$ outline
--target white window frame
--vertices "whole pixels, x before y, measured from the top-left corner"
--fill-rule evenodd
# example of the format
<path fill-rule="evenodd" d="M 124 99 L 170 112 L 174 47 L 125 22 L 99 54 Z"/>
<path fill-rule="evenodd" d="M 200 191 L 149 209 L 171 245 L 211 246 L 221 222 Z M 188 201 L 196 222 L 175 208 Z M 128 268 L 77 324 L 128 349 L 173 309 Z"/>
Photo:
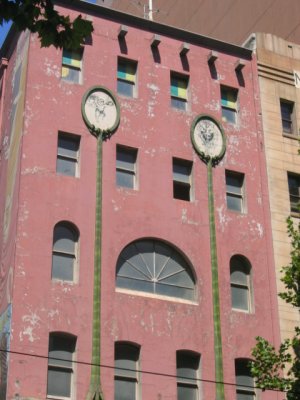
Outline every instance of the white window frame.
<path fill-rule="evenodd" d="M 63 132 L 59 132 L 58 134 L 57 151 L 57 158 L 56 173 L 59 175 L 74 177 L 79 177 L 79 169 L 80 141 L 80 136 L 67 133 Z M 58 169 L 58 160 L 64 160 L 68 162 L 68 161 L 74 165 L 74 169 L 75 173 L 73 174 L 68 174 L 64 173 Z M 60 142 L 61 140 L 70 141 L 68 142 L 73 142 L 78 148 L 75 155 L 74 156 L 70 154 L 66 151 L 60 146 Z"/>
<path fill-rule="evenodd" d="M 200 367 L 200 358 L 201 360 L 200 354 L 191 351 L 185 350 L 178 350 L 176 353 L 176 359 L 177 381 L 177 400 L 185 400 L 179 398 L 178 391 L 179 387 L 185 387 L 196 391 L 196 398 L 199 399 L 199 394 L 200 390 L 199 389 Z M 181 357 L 185 359 L 185 363 L 186 362 L 190 361 L 190 365 L 194 364 L 192 363 L 198 364 L 196 369 L 191 367 L 189 368 L 183 368 L 186 370 L 190 370 L 189 377 L 185 377 L 183 374 L 178 371 L 180 369 L 179 364 L 179 360 Z M 183 367 L 181 365 L 181 370 Z"/>
<path fill-rule="evenodd" d="M 226 194 L 226 198 L 227 210 L 228 210 L 239 213 L 244 213 L 246 212 L 245 191 L 245 174 L 243 173 L 230 170 L 226 170 L 225 173 Z M 238 179 L 236 180 L 242 183 L 241 184 L 240 186 L 235 186 L 238 190 L 240 187 L 240 192 L 230 190 L 227 183 L 227 178 L 230 178 L 229 177 Z M 231 198 L 240 199 L 240 209 L 230 208 L 228 205 L 228 199 L 230 199 Z"/>
<path fill-rule="evenodd" d="M 138 155 L 138 149 L 127 146 L 120 145 L 118 144 L 116 148 L 116 182 L 117 186 L 125 189 L 134 190 L 138 189 L 137 169 Z M 132 186 L 121 185 L 118 181 L 118 172 L 132 177 Z M 127 164 L 129 165 L 124 165 L 118 157 L 119 154 L 128 155 L 133 158 L 134 161 L 131 164 L 128 160 Z"/>
<path fill-rule="evenodd" d="M 192 185 L 192 175 L 193 165 L 192 161 L 190 161 L 173 157 L 172 161 L 173 173 L 173 198 L 176 199 L 187 201 L 191 202 L 193 200 Z M 179 168 L 186 169 L 187 173 L 179 172 L 174 169 Z M 182 188 L 185 195 L 188 191 L 188 196 L 184 196 L 180 197 L 179 195 L 182 194 L 180 188 Z M 178 192 L 178 188 L 180 191 L 180 193 L 176 195 Z"/>
<path fill-rule="evenodd" d="M 253 298 L 252 275 L 252 269 L 251 265 L 249 261 L 246 257 L 237 254 L 232 256 L 230 260 L 230 280 L 231 294 L 232 310 L 236 311 L 248 313 L 253 313 Z M 233 302 L 233 288 L 238 288 L 244 290 L 247 295 L 247 309 L 240 307 L 234 307 Z M 233 279 L 232 275 L 235 269 L 244 274 L 246 283 L 236 282 Z"/>

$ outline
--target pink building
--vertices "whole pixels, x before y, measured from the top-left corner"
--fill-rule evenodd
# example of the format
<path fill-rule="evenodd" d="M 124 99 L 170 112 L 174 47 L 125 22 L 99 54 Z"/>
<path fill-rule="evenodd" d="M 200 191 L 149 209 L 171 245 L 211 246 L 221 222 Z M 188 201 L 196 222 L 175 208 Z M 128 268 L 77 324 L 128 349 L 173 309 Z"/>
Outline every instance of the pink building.
<path fill-rule="evenodd" d="M 1 154 L 1 227 L 1 279 L 0 306 L 1 348 L 7 349 L 1 355 L 0 383 L 1 399 L 85 399 L 101 386 L 105 399 L 125 400 L 176 399 L 215 399 L 220 394 L 227 399 L 277 399 L 276 394 L 253 389 L 248 366 L 256 336 L 262 336 L 278 344 L 279 332 L 264 147 L 261 125 L 256 60 L 251 51 L 205 37 L 76 0 L 71 10 L 64 1 L 58 9 L 73 16 L 80 13 L 93 21 L 95 31 L 80 52 L 41 48 L 37 36 L 11 31 L 1 51 Z M 102 186 L 97 178 L 97 136 L 91 133 L 82 114 L 90 121 L 114 128 L 102 146 Z M 101 315 L 94 300 L 100 300 Z M 96 187 L 102 188 L 102 196 L 96 193 Z M 101 278 L 94 272 L 101 267 Z M 101 212 L 96 214 L 97 203 Z"/>

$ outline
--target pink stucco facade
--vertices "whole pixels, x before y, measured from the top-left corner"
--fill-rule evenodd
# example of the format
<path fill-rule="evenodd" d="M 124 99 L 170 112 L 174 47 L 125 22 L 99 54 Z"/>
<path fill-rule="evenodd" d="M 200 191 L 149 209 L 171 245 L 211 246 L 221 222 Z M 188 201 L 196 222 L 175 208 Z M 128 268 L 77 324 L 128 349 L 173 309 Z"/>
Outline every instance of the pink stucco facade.
<path fill-rule="evenodd" d="M 188 40 L 183 31 L 162 29 L 160 25 L 135 19 L 110 11 L 109 15 L 100 7 L 90 6 L 80 13 L 92 17 L 95 30 L 91 42 L 84 46 L 81 84 L 72 84 L 61 79 L 62 50 L 41 49 L 38 39 L 33 35 L 29 37 L 24 105 L 16 177 L 14 182 L 12 216 L 7 239 L 2 241 L 2 260 L 3 282 L 11 279 L 8 296 L 2 297 L 1 313 L 12 303 L 8 366 L 7 399 L 45 399 L 47 387 L 47 364 L 49 332 L 67 332 L 77 337 L 72 399 L 83 400 L 89 387 L 92 344 L 92 329 L 97 150 L 95 137 L 88 131 L 81 114 L 81 101 L 85 92 L 94 85 L 103 85 L 115 94 L 120 104 L 121 116 L 119 127 L 110 139 L 103 143 L 101 321 L 101 380 L 105 399 L 114 399 L 114 342 L 127 341 L 140 345 L 140 369 L 151 373 L 141 373 L 141 399 L 176 399 L 176 350 L 193 350 L 201 355 L 199 391 L 203 399 L 213 399 L 215 395 L 215 380 L 211 263 L 209 227 L 207 169 L 194 150 L 190 138 L 190 127 L 197 114 L 209 114 L 222 123 L 227 143 L 225 156 L 213 171 L 217 249 L 225 390 L 227 400 L 235 400 L 235 380 L 234 359 L 249 358 L 257 335 L 278 343 L 279 334 L 270 224 L 269 204 L 255 56 L 241 49 L 209 40 L 192 38 L 185 63 L 179 55 L 180 45 Z M 181 252 L 191 264 L 196 278 L 196 295 L 194 301 L 152 295 L 116 288 L 116 264 L 119 254 L 126 245 L 140 238 L 155 238 L 171 244 Z M 53 227 L 60 221 L 69 221 L 79 229 L 79 256 L 74 283 L 51 280 Z M 236 253 L 247 257 L 251 264 L 253 307 L 251 312 L 235 311 L 231 306 L 229 259 Z M 79 177 L 74 177 L 56 174 L 57 143 L 58 131 L 80 136 Z M 137 186 L 135 190 L 116 186 L 116 145 L 130 146 L 137 149 Z M 173 199 L 172 157 L 193 161 L 192 176 L 193 195 L 191 201 Z M 245 174 L 246 212 L 239 213 L 226 209 L 225 169 Z M 117 60 L 119 56 L 137 62 L 137 96 L 130 99 L 117 94 Z M 174 109 L 170 106 L 170 71 L 186 75 L 189 79 L 187 112 Z M 237 89 L 239 98 L 238 125 L 221 122 L 220 85 Z M 16 47 L 9 59 L 4 97 L 1 142 L 12 140 L 5 118 L 11 108 L 11 75 L 15 69 Z M 159 47 L 160 60 L 154 59 L 150 44 L 154 33 L 162 35 Z M 218 58 L 215 62 L 217 77 L 212 77 L 207 60 L 210 50 L 218 51 Z M 1 161 L 1 185 L 5 188 L 9 159 L 4 157 Z M 118 39 L 120 24 L 128 26 L 125 52 Z M 240 80 L 236 75 L 235 65 L 241 58 L 245 63 Z M 1 193 L 1 217 L 3 222 L 7 189 Z M 274 393 L 265 392 L 258 395 L 264 400 L 277 398 Z M 8 262 L 6 249 L 12 246 Z"/>

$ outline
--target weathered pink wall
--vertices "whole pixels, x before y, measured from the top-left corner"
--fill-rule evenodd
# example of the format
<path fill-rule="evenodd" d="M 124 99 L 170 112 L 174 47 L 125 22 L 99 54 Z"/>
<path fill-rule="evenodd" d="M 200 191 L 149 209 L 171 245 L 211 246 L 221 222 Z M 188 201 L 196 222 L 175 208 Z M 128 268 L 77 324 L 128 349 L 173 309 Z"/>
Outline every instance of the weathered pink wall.
<path fill-rule="evenodd" d="M 197 157 L 190 140 L 190 126 L 196 115 L 207 112 L 221 121 L 220 98 L 220 83 L 239 89 L 240 123 L 237 127 L 223 123 L 227 141 L 227 149 L 224 159 L 214 170 L 214 183 L 225 382 L 234 383 L 234 358 L 249 357 L 257 334 L 278 342 L 278 328 L 264 152 L 260 120 L 255 60 L 247 60 L 243 72 L 245 86 L 239 86 L 234 68 L 238 57 L 219 53 L 216 63 L 218 80 L 211 79 L 207 61 L 208 49 L 191 45 L 188 55 L 189 71 L 184 71 L 179 55 L 181 41 L 162 36 L 159 47 L 161 62 L 155 63 L 149 46 L 153 33 L 130 27 L 126 36 L 128 54 L 121 54 L 117 37 L 120 23 L 94 17 L 93 44 L 84 46 L 83 85 L 69 84 L 60 80 L 61 50 L 40 49 L 37 38 L 32 36 L 30 41 L 20 185 L 16 257 L 15 264 L 11 350 L 47 356 L 49 331 L 65 331 L 77 336 L 76 359 L 87 363 L 91 361 L 92 312 L 96 163 L 96 140 L 87 130 L 81 116 L 81 99 L 87 89 L 95 84 L 103 85 L 116 93 L 117 55 L 138 61 L 138 98 L 130 99 L 118 96 L 121 107 L 121 122 L 117 131 L 103 146 L 102 291 L 102 314 L 101 363 L 112 368 L 114 361 L 114 342 L 120 339 L 141 345 L 141 370 L 176 375 L 176 351 L 183 348 L 201 353 L 201 377 L 205 380 L 215 380 L 207 180 L 206 165 Z M 193 265 L 197 278 L 197 301 L 193 303 L 172 299 L 166 300 L 152 296 L 117 292 L 115 285 L 116 261 L 122 249 L 133 240 L 146 237 L 158 238 L 177 246 Z M 51 256 L 53 227 L 61 220 L 72 221 L 80 231 L 79 281 L 75 284 L 51 282 Z M 42 399 L 46 397 L 47 359 L 10 354 L 9 400 L 17 396 Z M 251 314 L 231 310 L 229 260 L 234 253 L 246 256 L 252 263 L 255 312 Z M 80 178 L 74 178 L 55 174 L 58 130 L 80 135 Z M 115 180 L 116 143 L 138 148 L 138 167 L 139 187 L 136 191 L 116 187 Z M 172 199 L 172 156 L 193 161 L 194 201 L 188 202 Z M 245 173 L 246 182 L 247 214 L 239 214 L 226 210 L 225 168 Z M 170 70 L 189 74 L 191 110 L 185 113 L 170 108 Z M 174 378 L 142 374 L 142 394 L 144 399 L 176 398 L 176 382 Z M 89 383 L 90 366 L 77 364 L 76 369 L 76 399 L 84 399 Z M 102 383 L 106 399 L 113 399 L 113 369 L 102 367 Z M 203 398 L 214 399 L 214 384 L 202 383 Z M 234 387 L 226 387 L 227 399 L 235 399 Z M 263 399 L 275 399 L 274 394 L 264 393 Z"/>

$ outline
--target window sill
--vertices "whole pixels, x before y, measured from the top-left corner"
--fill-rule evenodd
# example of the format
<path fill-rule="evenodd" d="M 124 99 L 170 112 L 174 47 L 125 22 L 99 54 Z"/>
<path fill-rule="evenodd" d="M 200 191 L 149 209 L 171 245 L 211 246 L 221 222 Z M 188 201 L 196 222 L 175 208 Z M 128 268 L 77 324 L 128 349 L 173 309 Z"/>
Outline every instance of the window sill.
<path fill-rule="evenodd" d="M 300 218 L 300 212 L 291 212 L 290 215 L 291 217 L 296 218 Z"/>
<path fill-rule="evenodd" d="M 70 400 L 71 398 L 72 397 L 67 397 L 57 396 L 47 395 L 46 399 L 47 397 L 47 399 L 56 400 Z"/>
<path fill-rule="evenodd" d="M 232 311 L 241 313 L 245 314 L 250 315 L 254 314 L 254 312 L 249 310 L 246 310 L 235 308 L 232 307 Z"/>
<path fill-rule="evenodd" d="M 290 139 L 299 141 L 300 137 L 299 135 L 295 134 L 290 134 L 283 132 L 283 137 L 288 138 Z"/>

